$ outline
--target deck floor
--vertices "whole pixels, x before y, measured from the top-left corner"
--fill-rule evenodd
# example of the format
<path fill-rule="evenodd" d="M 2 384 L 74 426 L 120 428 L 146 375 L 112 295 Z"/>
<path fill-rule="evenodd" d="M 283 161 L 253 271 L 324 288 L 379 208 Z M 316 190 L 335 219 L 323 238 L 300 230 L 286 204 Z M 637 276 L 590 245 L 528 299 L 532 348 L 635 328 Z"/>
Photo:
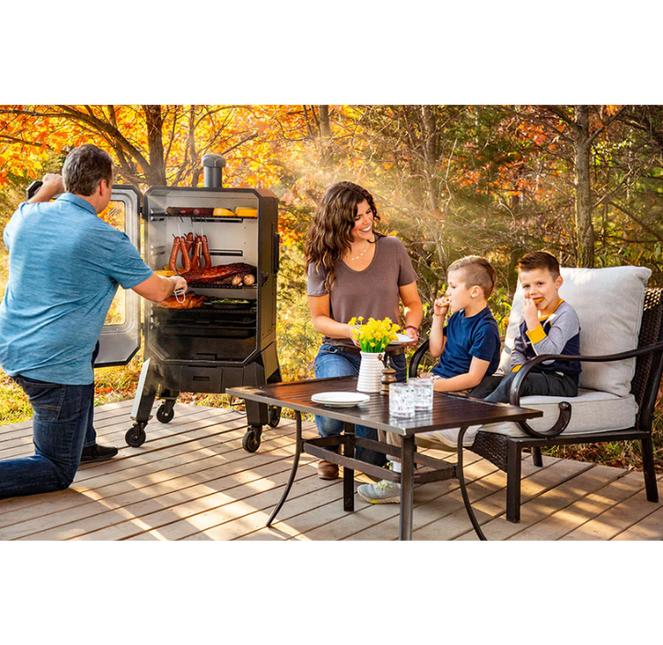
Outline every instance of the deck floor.
<path fill-rule="evenodd" d="M 316 477 L 315 458 L 304 454 L 290 496 L 271 529 L 264 526 L 288 479 L 294 452 L 295 420 L 282 419 L 278 429 L 265 428 L 259 452 L 248 454 L 241 446 L 246 426 L 245 416 L 235 410 L 176 404 L 174 420 L 166 426 L 153 419 L 147 427 L 147 440 L 139 449 L 126 446 L 123 435 L 130 426 L 132 400 L 96 408 L 95 425 L 101 443 L 116 445 L 121 453 L 111 461 L 81 466 L 71 489 L 54 493 L 0 500 L 0 540 L 305 540 L 397 540 L 399 508 L 397 504 L 371 505 L 356 497 L 355 513 L 343 512 L 341 480 L 323 481 Z M 515 525 L 504 520 L 506 475 L 468 450 L 465 473 L 473 506 L 488 540 L 661 540 L 663 536 L 663 504 L 646 502 L 643 473 L 579 462 L 544 457 L 544 468 L 534 468 L 528 455 L 523 461 L 521 522 Z M 414 540 L 477 540 L 464 509 L 457 479 L 423 485 L 415 490 Z M 0 427 L 0 459 L 33 454 L 31 422 Z M 455 461 L 455 455 L 429 450 L 432 455 Z M 314 425 L 306 422 L 304 432 L 314 434 Z M 368 480 L 358 474 L 357 484 Z"/>

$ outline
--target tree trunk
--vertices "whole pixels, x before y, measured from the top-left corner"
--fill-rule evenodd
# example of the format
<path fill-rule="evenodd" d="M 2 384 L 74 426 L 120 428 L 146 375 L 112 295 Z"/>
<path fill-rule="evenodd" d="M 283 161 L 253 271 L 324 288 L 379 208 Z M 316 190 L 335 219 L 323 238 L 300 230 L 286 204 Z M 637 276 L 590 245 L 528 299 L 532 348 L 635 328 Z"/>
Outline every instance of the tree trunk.
<path fill-rule="evenodd" d="M 329 116 L 329 105 L 318 105 L 319 110 L 320 128 L 320 135 L 323 137 L 331 137 L 331 130 Z"/>
<path fill-rule="evenodd" d="M 437 181 L 438 141 L 438 136 L 435 115 L 433 108 L 429 105 L 423 105 L 421 112 L 422 138 L 422 148 L 425 166 L 425 178 L 429 202 L 428 206 L 433 213 L 439 211 L 440 206 L 439 191 Z"/>
<path fill-rule="evenodd" d="M 149 167 L 145 169 L 145 176 L 149 185 L 166 185 L 166 179 L 164 157 L 163 139 L 162 138 L 163 118 L 160 105 L 146 105 L 142 107 L 145 110 L 148 139 L 149 163 Z"/>
<path fill-rule="evenodd" d="M 594 232 L 592 222 L 591 197 L 590 164 L 589 106 L 576 106 L 576 123 L 574 144 L 575 160 L 575 214 L 576 236 L 576 263 L 578 267 L 594 267 Z"/>

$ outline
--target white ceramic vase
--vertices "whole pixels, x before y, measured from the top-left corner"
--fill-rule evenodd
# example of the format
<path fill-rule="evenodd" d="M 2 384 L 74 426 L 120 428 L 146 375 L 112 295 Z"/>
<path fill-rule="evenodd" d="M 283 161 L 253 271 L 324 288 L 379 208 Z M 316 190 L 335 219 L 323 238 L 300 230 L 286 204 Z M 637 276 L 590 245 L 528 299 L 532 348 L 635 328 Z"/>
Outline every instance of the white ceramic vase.
<path fill-rule="evenodd" d="M 362 352 L 360 367 L 357 384 L 357 391 L 367 393 L 379 393 L 381 381 L 382 371 L 385 367 L 382 361 L 383 353 Z"/>

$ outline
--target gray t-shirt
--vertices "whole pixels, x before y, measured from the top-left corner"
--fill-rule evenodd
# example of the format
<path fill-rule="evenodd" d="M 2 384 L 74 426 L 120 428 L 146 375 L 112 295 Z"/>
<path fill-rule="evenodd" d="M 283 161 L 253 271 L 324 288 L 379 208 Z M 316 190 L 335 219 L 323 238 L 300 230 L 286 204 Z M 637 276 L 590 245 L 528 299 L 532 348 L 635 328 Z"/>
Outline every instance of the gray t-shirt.
<path fill-rule="evenodd" d="M 363 316 L 366 323 L 369 318 L 379 319 L 390 318 L 393 322 L 400 324 L 400 301 L 399 288 L 415 282 L 418 277 L 412 266 L 411 261 L 401 241 L 392 236 L 377 237 L 375 253 L 371 264 L 362 271 L 355 271 L 340 259 L 335 265 L 336 278 L 332 290 L 330 300 L 330 317 L 337 322 L 347 323 L 351 318 Z M 307 296 L 322 296 L 328 293 L 324 284 L 325 276 L 317 271 L 315 265 L 311 264 L 308 268 Z M 325 336 L 322 342 L 337 346 L 354 346 L 351 340 L 346 338 L 330 338 Z"/>

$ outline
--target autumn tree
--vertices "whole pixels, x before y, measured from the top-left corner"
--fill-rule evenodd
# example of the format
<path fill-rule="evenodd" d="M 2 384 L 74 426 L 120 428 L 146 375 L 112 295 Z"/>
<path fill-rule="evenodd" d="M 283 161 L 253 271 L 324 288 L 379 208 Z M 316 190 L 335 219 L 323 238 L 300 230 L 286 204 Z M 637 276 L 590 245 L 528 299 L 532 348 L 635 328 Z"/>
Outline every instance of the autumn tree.
<path fill-rule="evenodd" d="M 241 163 L 241 173 L 231 166 L 227 169 L 230 177 L 241 178 L 243 182 L 268 184 L 274 180 L 268 165 L 260 162 L 263 140 L 258 136 L 271 117 L 270 108 L 259 109 L 248 106 L 145 105 L 141 106 L 118 105 L 55 106 L 0 106 L 0 156 L 6 160 L 0 175 L 0 181 L 6 181 L 9 167 L 14 174 L 22 172 L 33 177 L 48 153 L 60 153 L 68 148 L 86 143 L 94 143 L 109 151 L 116 160 L 119 180 L 141 188 L 153 185 L 198 185 L 201 177 L 200 159 L 209 152 L 236 156 Z"/>

